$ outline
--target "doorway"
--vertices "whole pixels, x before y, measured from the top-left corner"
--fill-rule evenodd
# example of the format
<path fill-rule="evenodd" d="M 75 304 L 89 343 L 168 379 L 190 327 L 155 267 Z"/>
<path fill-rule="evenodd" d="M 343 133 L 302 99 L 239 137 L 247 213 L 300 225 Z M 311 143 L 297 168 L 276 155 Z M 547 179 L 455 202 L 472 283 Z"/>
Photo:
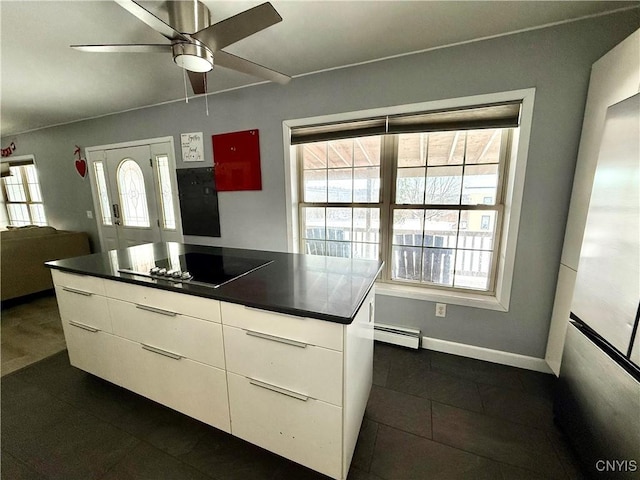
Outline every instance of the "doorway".
<path fill-rule="evenodd" d="M 102 251 L 120 249 L 145 243 L 165 241 L 181 242 L 183 239 L 177 189 L 173 137 L 162 138 L 86 148 L 94 206 Z"/>

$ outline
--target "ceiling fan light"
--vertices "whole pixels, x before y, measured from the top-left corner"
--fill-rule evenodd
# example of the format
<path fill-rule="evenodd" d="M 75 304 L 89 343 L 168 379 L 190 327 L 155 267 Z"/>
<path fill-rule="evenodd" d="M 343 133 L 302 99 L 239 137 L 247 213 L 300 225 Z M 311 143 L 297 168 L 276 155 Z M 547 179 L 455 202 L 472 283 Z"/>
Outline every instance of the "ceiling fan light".
<path fill-rule="evenodd" d="M 179 66 L 189 71 L 200 73 L 205 73 L 211 71 L 213 68 L 213 56 L 210 50 L 202 45 L 196 44 L 177 43 L 173 45 L 173 61 Z"/>

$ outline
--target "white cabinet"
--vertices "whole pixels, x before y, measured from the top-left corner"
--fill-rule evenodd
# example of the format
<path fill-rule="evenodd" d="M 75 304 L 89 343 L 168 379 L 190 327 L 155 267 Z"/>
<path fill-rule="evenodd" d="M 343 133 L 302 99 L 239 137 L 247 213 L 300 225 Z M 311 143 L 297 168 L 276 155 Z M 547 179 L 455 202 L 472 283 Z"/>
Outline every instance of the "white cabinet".
<path fill-rule="evenodd" d="M 173 351 L 168 351 L 118 337 L 114 350 L 121 360 L 120 384 L 124 387 L 226 432 L 230 432 L 229 410 L 225 370 L 196 362 Z"/>
<path fill-rule="evenodd" d="M 229 410 L 219 301 L 201 298 L 88 276 L 77 275 L 53 270 L 52 272 L 71 364 L 227 432 L 230 431 Z"/>
<path fill-rule="evenodd" d="M 108 380 L 117 383 L 117 376 L 119 372 L 116 361 L 111 354 L 113 338 L 111 334 L 112 328 L 102 281 L 98 278 L 55 271 L 52 272 L 63 329 L 68 349 L 71 364 L 81 369 Z"/>
<path fill-rule="evenodd" d="M 334 478 L 342 478 L 342 408 L 267 383 L 253 381 L 245 377 L 228 372 L 228 380 L 233 434 L 248 441 Z"/>
<path fill-rule="evenodd" d="M 276 313 L 205 298 L 93 277 L 70 274 L 52 270 L 70 359 L 73 365 L 336 479 L 346 479 L 371 386 L 373 354 L 373 289 L 369 294 L 352 323 L 348 325 Z"/>
<path fill-rule="evenodd" d="M 373 354 L 373 312 L 374 292 L 371 291 L 351 324 L 347 325 L 262 311 L 224 302 L 221 305 L 229 396 L 232 434 L 336 479 L 346 479 L 371 386 Z"/>

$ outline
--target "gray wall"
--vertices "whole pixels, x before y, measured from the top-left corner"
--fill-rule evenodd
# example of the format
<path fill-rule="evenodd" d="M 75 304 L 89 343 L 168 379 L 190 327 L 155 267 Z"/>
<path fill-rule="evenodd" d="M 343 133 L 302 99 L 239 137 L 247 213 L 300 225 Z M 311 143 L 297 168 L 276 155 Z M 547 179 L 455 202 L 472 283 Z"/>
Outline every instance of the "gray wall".
<path fill-rule="evenodd" d="M 435 318 L 433 303 L 378 295 L 377 321 L 419 327 L 425 336 L 542 358 L 545 349 L 591 64 L 638 27 L 638 14 L 636 10 L 559 26 L 298 78 L 286 86 L 270 84 L 209 96 L 210 116 L 205 116 L 204 99 L 164 105 L 38 131 L 16 136 L 20 154 L 34 153 L 39 169 L 49 222 L 57 228 L 89 231 L 97 241 L 96 221 L 86 218 L 86 210 L 92 209 L 90 184 L 75 173 L 73 163 L 74 144 L 84 147 L 172 135 L 179 149 L 179 133 L 202 131 L 207 139 L 211 134 L 250 129 L 260 130 L 263 191 L 254 192 L 227 192 L 219 194 L 222 238 L 205 240 L 210 244 L 285 251 L 287 247 L 282 129 L 283 120 L 495 92 L 536 87 L 536 99 L 518 243 L 510 311 L 506 313 L 449 305 L 446 318 Z M 211 159 L 211 144 L 205 141 L 205 157 Z M 181 161 L 177 150 L 178 168 L 187 167 Z"/>

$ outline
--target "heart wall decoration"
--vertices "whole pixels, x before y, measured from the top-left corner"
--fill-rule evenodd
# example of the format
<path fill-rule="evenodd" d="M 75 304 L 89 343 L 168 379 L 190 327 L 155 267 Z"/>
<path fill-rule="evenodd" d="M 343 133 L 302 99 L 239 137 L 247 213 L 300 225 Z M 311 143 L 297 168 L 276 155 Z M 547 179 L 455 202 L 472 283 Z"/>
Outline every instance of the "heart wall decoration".
<path fill-rule="evenodd" d="M 75 168 L 78 174 L 83 178 L 85 178 L 87 173 L 87 163 L 85 159 L 81 158 L 81 151 L 80 147 L 76 145 L 76 148 L 73 154 L 78 156 L 78 157 L 75 161 Z"/>

